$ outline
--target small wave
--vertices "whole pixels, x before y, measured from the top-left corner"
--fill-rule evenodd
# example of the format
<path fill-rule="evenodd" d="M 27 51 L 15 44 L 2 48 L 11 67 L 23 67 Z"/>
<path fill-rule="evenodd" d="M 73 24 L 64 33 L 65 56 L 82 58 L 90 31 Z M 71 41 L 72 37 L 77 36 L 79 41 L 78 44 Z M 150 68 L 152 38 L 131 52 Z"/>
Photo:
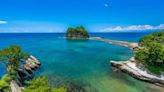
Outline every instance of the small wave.
<path fill-rule="evenodd" d="M 60 37 L 57 37 L 61 39 L 66 39 L 66 37 L 62 37 L 64 36 Z"/>

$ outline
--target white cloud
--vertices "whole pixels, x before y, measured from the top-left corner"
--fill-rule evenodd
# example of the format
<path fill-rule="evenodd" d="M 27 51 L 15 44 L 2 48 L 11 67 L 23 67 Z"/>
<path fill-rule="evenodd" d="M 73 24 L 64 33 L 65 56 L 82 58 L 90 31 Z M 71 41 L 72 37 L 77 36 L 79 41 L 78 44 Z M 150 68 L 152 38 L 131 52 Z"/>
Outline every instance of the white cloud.
<path fill-rule="evenodd" d="M 139 31 L 152 30 L 160 30 L 164 29 L 164 24 L 161 24 L 157 26 L 147 25 L 134 25 L 123 27 L 119 26 L 106 28 L 102 29 L 101 32 L 119 32 L 132 31 Z"/>
<path fill-rule="evenodd" d="M 7 24 L 9 22 L 5 21 L 0 20 L 0 24 Z"/>

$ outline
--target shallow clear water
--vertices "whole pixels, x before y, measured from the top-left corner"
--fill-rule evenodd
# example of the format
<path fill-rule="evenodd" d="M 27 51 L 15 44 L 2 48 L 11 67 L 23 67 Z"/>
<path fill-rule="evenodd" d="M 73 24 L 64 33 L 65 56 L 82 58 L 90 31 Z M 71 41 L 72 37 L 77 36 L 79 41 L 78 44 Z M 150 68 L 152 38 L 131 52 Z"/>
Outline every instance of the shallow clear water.
<path fill-rule="evenodd" d="M 1 43 L 0 47 L 1 49 L 6 47 L 10 45 L 16 44 L 21 46 L 23 50 L 36 57 L 41 61 L 42 65 L 40 69 L 36 74 L 38 76 L 48 76 L 50 79 L 51 83 L 55 83 L 55 78 L 59 77 L 66 81 L 73 82 L 83 86 L 88 92 L 160 92 L 160 90 L 156 87 L 152 85 L 136 80 L 125 74 L 120 72 L 114 72 L 111 66 L 110 65 L 110 60 L 127 60 L 134 55 L 133 54 L 133 53 L 129 48 L 117 45 L 102 42 L 96 41 L 86 40 L 88 41 L 73 41 L 67 40 L 63 38 L 64 34 L 0 34 L 0 39 Z M 116 39 L 120 39 L 128 41 L 137 41 L 139 37 L 131 39 L 131 34 L 128 39 L 128 35 L 126 33 L 126 39 L 119 38 L 119 35 Z M 104 37 L 111 38 L 116 38 L 113 34 L 112 36 L 108 35 L 104 35 Z M 4 72 L 4 69 L 0 70 L 1 76 Z M 96 35 L 103 36 L 103 34 L 102 34 L 91 34 L 96 36 L 98 36 Z"/>

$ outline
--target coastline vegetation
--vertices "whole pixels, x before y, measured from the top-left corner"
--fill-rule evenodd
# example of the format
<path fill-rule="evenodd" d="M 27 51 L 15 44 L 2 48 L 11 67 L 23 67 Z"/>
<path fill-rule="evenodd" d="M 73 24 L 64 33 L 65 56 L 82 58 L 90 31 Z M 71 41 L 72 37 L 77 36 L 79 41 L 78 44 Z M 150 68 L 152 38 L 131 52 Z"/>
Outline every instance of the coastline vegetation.
<path fill-rule="evenodd" d="M 25 62 L 23 61 L 29 57 L 29 55 L 27 53 L 23 52 L 19 46 L 13 45 L 14 46 L 10 46 L 0 51 L 0 62 L 3 62 L 4 66 L 5 65 L 7 72 L 8 73 L 4 75 L 0 81 L 0 89 L 3 89 L 4 92 L 8 92 L 10 88 L 9 87 L 10 82 L 11 80 L 15 80 L 18 69 L 21 62 Z"/>
<path fill-rule="evenodd" d="M 10 46 L 0 51 L 0 62 L 3 62 L 5 65 L 7 69 L 8 74 L 14 78 L 16 75 L 17 69 L 18 71 L 19 65 L 20 63 L 25 61 L 29 56 L 27 53 L 23 52 L 19 46 L 18 46 L 12 45 L 14 46 Z"/>
<path fill-rule="evenodd" d="M 153 34 L 148 35 L 141 38 L 139 42 L 139 46 L 141 47 L 136 53 L 136 54 L 135 58 L 146 66 L 146 69 L 147 67 L 149 71 L 150 69 L 150 72 L 160 75 L 161 74 L 164 72 L 164 30 L 162 31 L 153 33 Z"/>
<path fill-rule="evenodd" d="M 22 91 L 25 92 L 68 92 L 65 90 L 68 90 L 64 87 L 61 87 L 57 88 L 53 87 L 50 85 L 47 77 L 36 77 L 38 78 L 34 78 L 33 80 L 25 82 L 30 86 L 24 87 L 26 88 Z"/>
<path fill-rule="evenodd" d="M 9 82 L 13 79 L 7 74 L 5 74 L 0 81 L 0 89 L 1 91 L 0 92 L 2 91 L 3 92 L 11 92 L 11 90 L 9 86 Z"/>
<path fill-rule="evenodd" d="M 29 55 L 27 53 L 23 52 L 19 46 L 13 45 L 14 46 L 10 46 L 0 51 L 0 62 L 4 64 L 6 68 L 7 72 L 1 79 L 0 82 L 0 92 L 11 92 L 10 83 L 12 80 L 16 80 L 18 72 L 19 66 L 29 58 Z M 36 78 L 32 79 L 34 80 L 28 81 L 25 83 L 29 86 L 25 86 L 25 90 L 24 88 L 23 92 L 66 92 L 66 88 L 62 87 L 57 88 L 55 87 L 51 87 L 51 85 L 50 85 L 47 77 L 40 77 Z"/>
<path fill-rule="evenodd" d="M 67 39 L 88 39 L 89 38 L 89 34 L 86 29 L 82 26 L 80 26 L 73 28 L 71 27 L 67 29 L 67 31 L 66 35 Z"/>

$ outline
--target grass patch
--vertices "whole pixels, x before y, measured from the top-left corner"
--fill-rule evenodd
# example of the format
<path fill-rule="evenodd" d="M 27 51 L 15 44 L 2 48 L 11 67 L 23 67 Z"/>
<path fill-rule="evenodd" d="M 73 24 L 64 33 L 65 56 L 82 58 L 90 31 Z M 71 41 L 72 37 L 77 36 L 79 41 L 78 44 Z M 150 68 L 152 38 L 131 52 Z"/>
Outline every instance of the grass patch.
<path fill-rule="evenodd" d="M 155 74 L 160 75 L 163 71 L 164 73 L 164 65 L 163 64 L 158 66 L 150 65 L 146 67 L 150 70 L 149 71 Z"/>

